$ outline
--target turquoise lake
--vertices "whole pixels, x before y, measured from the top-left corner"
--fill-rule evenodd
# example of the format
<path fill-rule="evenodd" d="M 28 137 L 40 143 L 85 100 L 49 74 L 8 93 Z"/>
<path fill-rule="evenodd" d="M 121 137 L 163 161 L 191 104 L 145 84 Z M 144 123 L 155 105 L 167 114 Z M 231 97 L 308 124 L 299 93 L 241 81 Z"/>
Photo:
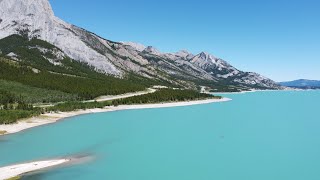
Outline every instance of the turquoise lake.
<path fill-rule="evenodd" d="M 22 179 L 43 180 L 57 180 L 66 179 L 89 180 L 99 179 L 108 180 L 232 180 L 320 180 L 320 91 L 293 91 L 291 92 L 263 92 L 240 94 L 229 94 L 223 95 L 234 100 L 229 102 L 183 107 L 156 109 L 130 110 L 86 115 L 68 118 L 55 124 L 35 128 L 16 134 L 0 137 L 0 166 L 29 161 L 72 156 L 91 155 L 94 159 L 85 163 L 43 171 L 25 177 Z"/>

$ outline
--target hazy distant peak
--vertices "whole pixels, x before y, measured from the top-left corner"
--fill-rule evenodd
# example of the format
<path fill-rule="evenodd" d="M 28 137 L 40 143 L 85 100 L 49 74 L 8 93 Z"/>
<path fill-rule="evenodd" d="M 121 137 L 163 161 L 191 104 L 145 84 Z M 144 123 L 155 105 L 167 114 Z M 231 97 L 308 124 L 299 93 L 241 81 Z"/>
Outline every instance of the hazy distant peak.
<path fill-rule="evenodd" d="M 292 81 L 278 83 L 284 86 L 295 87 L 303 87 L 307 86 L 314 87 L 320 87 L 320 81 L 316 80 L 301 79 Z"/>

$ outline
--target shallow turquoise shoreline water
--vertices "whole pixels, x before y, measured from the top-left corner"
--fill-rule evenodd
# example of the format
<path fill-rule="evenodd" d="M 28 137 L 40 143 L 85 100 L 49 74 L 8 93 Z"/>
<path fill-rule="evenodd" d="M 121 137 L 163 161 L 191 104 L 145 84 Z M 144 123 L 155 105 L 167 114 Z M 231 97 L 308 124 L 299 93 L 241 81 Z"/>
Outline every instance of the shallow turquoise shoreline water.
<path fill-rule="evenodd" d="M 320 91 L 303 91 L 299 92 L 264 92 L 241 94 L 226 94 L 234 100 L 229 102 L 183 107 L 156 109 L 132 110 L 86 115 L 70 118 L 55 124 L 32 129 L 16 134 L 0 137 L 0 166 L 8 165 L 13 163 L 76 155 L 91 155 L 95 157 L 94 161 L 69 167 L 63 167 L 31 175 L 22 179 L 42 179 L 47 180 L 70 179 L 88 180 L 97 179 L 128 180 L 138 179 L 143 180 L 210 180 L 214 179 L 225 180 L 299 180 L 303 179 L 314 180 L 320 180 L 320 119 L 319 115 L 320 99 Z"/>

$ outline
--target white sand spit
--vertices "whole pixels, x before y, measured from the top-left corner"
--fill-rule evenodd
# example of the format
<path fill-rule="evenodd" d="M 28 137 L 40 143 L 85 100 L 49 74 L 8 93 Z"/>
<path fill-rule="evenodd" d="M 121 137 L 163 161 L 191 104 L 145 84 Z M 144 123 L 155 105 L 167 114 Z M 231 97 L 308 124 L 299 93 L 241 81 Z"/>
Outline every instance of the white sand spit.
<path fill-rule="evenodd" d="M 0 180 L 5 180 L 14 177 L 19 176 L 25 173 L 32 172 L 38 170 L 55 166 L 63 164 L 68 162 L 72 159 L 60 159 L 56 160 L 51 160 L 43 161 L 33 162 L 22 164 L 14 165 L 0 168 Z"/>

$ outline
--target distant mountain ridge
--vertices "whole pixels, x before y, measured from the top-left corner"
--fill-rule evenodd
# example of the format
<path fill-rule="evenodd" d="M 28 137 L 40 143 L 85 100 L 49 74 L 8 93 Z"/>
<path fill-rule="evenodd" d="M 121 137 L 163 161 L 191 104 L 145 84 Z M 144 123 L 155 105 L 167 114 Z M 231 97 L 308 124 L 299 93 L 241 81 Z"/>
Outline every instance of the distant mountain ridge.
<path fill-rule="evenodd" d="M 284 82 L 280 82 L 279 84 L 283 86 L 291 87 L 304 88 L 320 88 L 320 80 L 312 80 L 304 79 L 301 79 L 292 81 Z"/>
<path fill-rule="evenodd" d="M 48 0 L 0 0 L 0 39 L 16 34 L 32 39 L 40 39 L 53 45 L 59 49 L 60 57 L 68 57 L 79 62 L 84 63 L 93 68 L 98 72 L 110 75 L 122 79 L 132 75 L 161 82 L 175 86 L 194 89 L 204 85 L 210 89 L 219 91 L 222 89 L 230 91 L 237 90 L 260 89 L 282 89 L 282 87 L 270 79 L 253 72 L 246 72 L 239 70 L 223 60 L 205 52 L 195 55 L 184 50 L 174 53 L 164 53 L 159 51 L 154 47 L 131 42 L 114 42 L 103 38 L 93 33 L 81 28 L 65 22 L 55 16 L 50 4 Z M 10 52 L 4 55 L 17 61 L 24 59 L 13 52 Z M 50 60 L 58 66 L 63 64 Z"/>

